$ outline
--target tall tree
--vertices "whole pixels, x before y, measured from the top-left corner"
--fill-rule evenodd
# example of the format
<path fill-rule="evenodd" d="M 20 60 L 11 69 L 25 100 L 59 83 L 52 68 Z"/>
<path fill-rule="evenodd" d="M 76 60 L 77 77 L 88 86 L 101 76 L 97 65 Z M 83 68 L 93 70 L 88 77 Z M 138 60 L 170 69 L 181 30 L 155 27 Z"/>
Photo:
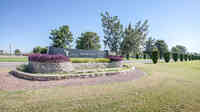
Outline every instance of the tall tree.
<path fill-rule="evenodd" d="M 156 40 L 154 38 L 150 37 L 149 37 L 145 44 L 145 51 L 144 52 L 148 54 L 150 56 L 151 56 L 153 51 L 155 48 L 155 44 Z"/>
<path fill-rule="evenodd" d="M 184 46 L 180 45 L 177 45 L 171 48 L 171 52 L 181 54 L 186 54 L 187 50 L 188 49 Z"/>
<path fill-rule="evenodd" d="M 48 37 L 53 41 L 52 45 L 55 47 L 64 48 L 70 48 L 71 46 L 72 41 L 73 43 L 73 38 L 72 34 L 69 29 L 69 26 L 68 25 L 64 25 L 60 27 L 58 28 L 60 29 L 55 29 L 51 30 L 50 35 L 52 36 Z"/>
<path fill-rule="evenodd" d="M 121 42 L 122 42 L 123 31 L 123 27 L 118 18 L 118 16 L 109 16 L 111 15 L 107 12 L 104 13 L 106 14 L 102 13 L 101 14 L 102 19 L 101 17 L 102 24 L 104 35 L 104 44 L 105 48 L 109 48 L 111 52 L 115 52 L 116 55 L 119 55 Z"/>
<path fill-rule="evenodd" d="M 158 40 L 155 42 L 155 46 L 156 46 L 158 50 L 160 55 L 160 58 L 161 60 L 164 55 L 164 53 L 168 52 L 168 46 L 164 40 Z"/>
<path fill-rule="evenodd" d="M 124 36 L 121 46 L 121 52 L 122 54 L 127 56 L 128 58 L 130 54 L 135 54 L 139 53 L 142 47 L 144 47 L 144 41 L 146 37 L 148 28 L 147 21 L 147 19 L 143 24 L 141 21 L 137 22 L 135 27 L 132 27 L 130 23 L 128 26 L 128 28 L 125 28 Z"/>
<path fill-rule="evenodd" d="M 17 49 L 13 52 L 15 52 L 15 55 L 20 55 L 21 53 L 20 49 Z"/>
<path fill-rule="evenodd" d="M 93 32 L 84 32 L 86 33 L 82 33 L 80 37 L 76 40 L 76 48 L 79 49 L 94 50 L 99 50 L 101 47 L 99 36 L 98 37 L 97 33 Z"/>

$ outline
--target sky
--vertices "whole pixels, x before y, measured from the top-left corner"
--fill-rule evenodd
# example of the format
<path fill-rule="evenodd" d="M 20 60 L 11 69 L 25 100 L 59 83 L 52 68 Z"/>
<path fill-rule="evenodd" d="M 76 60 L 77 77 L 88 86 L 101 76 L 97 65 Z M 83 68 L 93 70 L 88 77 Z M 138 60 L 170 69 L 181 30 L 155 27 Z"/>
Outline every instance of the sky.
<path fill-rule="evenodd" d="M 23 53 L 29 52 L 36 46 L 41 46 L 43 47 L 51 45 L 51 41 L 49 38 L 51 30 L 63 25 L 69 25 L 71 31 L 75 39 L 83 32 L 90 31 L 98 33 L 102 41 L 104 34 L 102 30 L 101 19 L 100 13 L 107 11 L 113 16 L 118 16 L 122 24 L 126 27 L 130 23 L 134 25 L 137 21 L 142 20 L 143 22 L 146 18 L 149 22 L 149 32 L 148 36 L 150 36 L 156 39 L 161 39 L 165 40 L 170 48 L 176 45 L 182 45 L 186 46 L 189 52 L 200 52 L 199 44 L 200 42 L 200 28 L 199 30 L 200 22 L 200 13 L 199 15 L 200 7 L 200 0 L 0 0 L 0 49 L 8 51 L 9 49 L 9 44 L 11 44 L 13 50 L 19 48 Z"/>

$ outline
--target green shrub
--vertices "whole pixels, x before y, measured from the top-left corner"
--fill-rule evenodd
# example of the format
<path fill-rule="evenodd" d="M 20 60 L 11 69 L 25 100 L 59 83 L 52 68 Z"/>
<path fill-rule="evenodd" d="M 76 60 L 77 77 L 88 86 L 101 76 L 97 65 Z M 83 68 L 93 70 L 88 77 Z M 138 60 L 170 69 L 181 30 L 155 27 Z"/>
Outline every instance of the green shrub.
<path fill-rule="evenodd" d="M 70 58 L 70 61 L 73 63 L 106 63 L 110 62 L 110 60 L 106 58 Z"/>
<path fill-rule="evenodd" d="M 188 55 L 186 53 L 184 56 L 184 60 L 187 61 L 188 59 Z"/>
<path fill-rule="evenodd" d="M 155 65 L 158 61 L 159 56 L 158 51 L 153 51 L 152 54 L 152 60 Z"/>
<path fill-rule="evenodd" d="M 146 54 L 145 55 L 144 53 L 143 58 L 146 59 Z"/>
<path fill-rule="evenodd" d="M 188 55 L 188 60 L 191 61 L 192 59 L 192 55 Z"/>
<path fill-rule="evenodd" d="M 139 55 L 137 53 L 136 55 L 136 59 L 139 59 Z"/>
<path fill-rule="evenodd" d="M 178 53 L 173 53 L 172 56 L 174 61 L 177 62 L 178 60 Z"/>
<path fill-rule="evenodd" d="M 180 61 L 183 61 L 183 54 L 180 54 Z"/>
<path fill-rule="evenodd" d="M 170 60 L 170 52 L 166 52 L 165 54 L 164 52 L 164 59 L 167 64 Z"/>

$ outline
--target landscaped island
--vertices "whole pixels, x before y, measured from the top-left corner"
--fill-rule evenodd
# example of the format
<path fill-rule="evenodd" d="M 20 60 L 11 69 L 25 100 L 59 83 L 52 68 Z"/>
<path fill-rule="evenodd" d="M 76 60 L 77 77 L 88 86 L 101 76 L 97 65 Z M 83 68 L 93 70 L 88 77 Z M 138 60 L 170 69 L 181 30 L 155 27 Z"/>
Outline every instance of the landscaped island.
<path fill-rule="evenodd" d="M 134 70 L 134 68 L 132 64 L 123 63 L 122 61 L 123 57 L 119 56 L 108 56 L 107 58 L 109 61 L 102 63 L 71 63 L 70 58 L 66 56 L 62 55 L 58 55 L 38 54 L 31 54 L 33 55 L 29 55 L 29 61 L 27 65 L 23 65 L 19 67 L 18 68 L 18 69 L 11 72 L 14 75 L 21 78 L 32 80 L 57 80 L 62 79 L 79 77 L 80 78 L 94 77 L 106 75 L 115 75 L 117 74 L 129 72 L 129 71 Z"/>

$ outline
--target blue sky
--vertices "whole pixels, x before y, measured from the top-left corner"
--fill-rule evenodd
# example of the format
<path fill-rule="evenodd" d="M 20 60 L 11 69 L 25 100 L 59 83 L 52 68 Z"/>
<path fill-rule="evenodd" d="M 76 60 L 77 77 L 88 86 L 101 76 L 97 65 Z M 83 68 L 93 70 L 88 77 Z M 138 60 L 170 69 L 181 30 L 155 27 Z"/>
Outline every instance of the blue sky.
<path fill-rule="evenodd" d="M 103 38 L 103 33 L 101 25 L 101 21 L 100 12 L 108 11 L 112 16 L 116 15 L 120 17 L 121 22 L 125 27 L 130 22 L 133 24 L 139 20 L 143 20 L 148 19 L 150 27 L 149 31 L 149 35 L 157 39 L 164 39 L 168 43 L 169 47 L 174 46 L 178 44 L 186 46 L 190 52 L 200 52 L 199 46 L 200 38 L 200 28 L 199 30 L 200 22 L 200 13 L 199 15 L 200 7 L 200 0 L 0 0 L 0 49 L 7 50 L 9 49 L 9 44 L 11 44 L 14 49 L 18 48 L 25 52 L 31 51 L 33 47 L 38 46 L 46 46 L 50 45 L 51 41 L 49 39 L 49 33 L 51 29 L 57 28 L 62 25 L 69 25 L 72 32 L 75 38 L 80 35 L 81 32 L 89 31 L 93 31 L 98 33 L 102 40 Z"/>

